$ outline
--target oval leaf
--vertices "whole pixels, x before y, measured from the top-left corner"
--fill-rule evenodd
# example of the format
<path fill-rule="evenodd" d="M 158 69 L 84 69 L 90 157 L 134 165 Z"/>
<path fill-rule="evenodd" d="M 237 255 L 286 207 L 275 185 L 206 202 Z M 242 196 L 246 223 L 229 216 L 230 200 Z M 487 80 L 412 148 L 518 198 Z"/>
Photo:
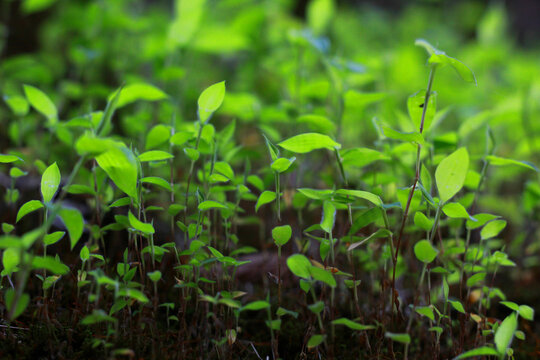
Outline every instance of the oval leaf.
<path fill-rule="evenodd" d="M 43 174 L 41 180 L 41 191 L 43 199 L 45 203 L 50 202 L 56 193 L 58 189 L 61 179 L 59 168 L 55 162 L 46 169 Z"/>
<path fill-rule="evenodd" d="M 23 217 L 28 214 L 41 208 L 43 208 L 43 205 L 41 201 L 35 200 L 31 200 L 22 205 L 17 214 L 16 222 L 17 222 Z"/>
<path fill-rule="evenodd" d="M 340 149 L 341 145 L 330 138 L 329 136 L 317 133 L 305 133 L 293 137 L 281 142 L 278 145 L 287 150 L 297 153 L 307 153 L 319 149 L 325 149 L 334 150 L 335 148 Z"/>
<path fill-rule="evenodd" d="M 435 175 L 440 198 L 443 204 L 452 198 L 456 194 L 460 191 L 464 184 L 469 165 L 469 156 L 466 148 L 462 147 L 442 160 L 437 167 Z"/>

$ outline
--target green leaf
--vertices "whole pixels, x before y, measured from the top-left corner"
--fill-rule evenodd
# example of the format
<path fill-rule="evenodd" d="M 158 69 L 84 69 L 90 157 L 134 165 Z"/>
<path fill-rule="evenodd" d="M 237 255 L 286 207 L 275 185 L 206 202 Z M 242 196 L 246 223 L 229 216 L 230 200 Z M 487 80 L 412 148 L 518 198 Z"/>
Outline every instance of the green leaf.
<path fill-rule="evenodd" d="M 515 311 L 505 318 L 499 326 L 495 334 L 494 339 L 495 344 L 497 350 L 502 357 L 506 354 L 506 350 L 510 347 L 514 334 L 517 329 L 517 319 Z"/>
<path fill-rule="evenodd" d="M 129 211 L 128 216 L 129 222 L 132 227 L 137 230 L 145 234 L 154 234 L 155 232 L 153 225 L 148 223 L 144 223 L 142 222 L 133 215 L 131 211 Z"/>
<path fill-rule="evenodd" d="M 442 203 L 445 203 L 461 190 L 464 184 L 469 165 L 469 156 L 466 148 L 462 147 L 451 154 L 442 160 L 437 167 L 435 174 L 438 191 Z"/>
<path fill-rule="evenodd" d="M 228 163 L 221 161 L 220 162 L 216 162 L 214 165 L 214 171 L 215 171 L 223 175 L 227 178 L 231 180 L 235 179 L 234 178 L 234 172 L 232 168 Z"/>
<path fill-rule="evenodd" d="M 476 79 L 474 74 L 467 66 L 456 59 L 448 56 L 442 51 L 436 48 L 427 41 L 423 39 L 417 39 L 414 44 L 418 46 L 424 47 L 430 56 L 428 63 L 434 65 L 438 65 L 442 66 L 449 65 L 453 67 L 456 70 L 463 80 L 476 83 Z"/>
<path fill-rule="evenodd" d="M 484 280 L 486 275 L 486 273 L 484 272 L 480 272 L 473 275 L 467 279 L 466 286 L 469 287 L 475 286 L 478 283 Z"/>
<path fill-rule="evenodd" d="M 161 279 L 162 275 L 162 273 L 158 270 L 155 271 L 146 273 L 148 274 L 147 275 L 150 279 L 151 281 L 155 283 L 159 281 Z"/>
<path fill-rule="evenodd" d="M 481 238 L 484 240 L 492 238 L 496 236 L 506 227 L 507 223 L 505 220 L 493 220 L 486 224 L 482 229 L 480 235 L 481 233 Z"/>
<path fill-rule="evenodd" d="M 13 248 L 7 248 L 3 253 L 2 259 L 2 263 L 4 267 L 3 272 L 4 272 L 9 275 L 16 268 L 20 261 L 20 253 L 19 249 Z"/>
<path fill-rule="evenodd" d="M 289 315 L 295 318 L 296 320 L 298 317 L 298 313 L 290 310 L 288 310 L 282 307 L 279 307 L 276 312 L 276 315 L 282 317 L 280 316 Z"/>
<path fill-rule="evenodd" d="M 349 319 L 345 318 L 340 318 L 333 321 L 331 322 L 335 325 L 343 325 L 353 330 L 360 330 L 360 331 L 364 330 L 368 330 L 375 329 L 376 327 L 372 325 L 365 325 L 357 323 Z"/>
<path fill-rule="evenodd" d="M 225 95 L 225 81 L 220 82 L 210 86 L 203 91 L 199 97 L 198 102 L 198 106 L 199 118 L 202 123 L 204 123 L 208 120 L 212 113 L 216 111 L 221 105 L 224 99 Z"/>
<path fill-rule="evenodd" d="M 379 238 L 388 237 L 392 235 L 392 233 L 386 229 L 378 229 L 378 230 L 360 241 L 350 244 L 348 248 L 347 247 L 347 251 L 351 251 L 370 240 Z"/>
<path fill-rule="evenodd" d="M 310 349 L 318 346 L 319 345 L 325 340 L 326 336 L 327 335 L 312 335 L 308 341 L 307 346 Z"/>
<path fill-rule="evenodd" d="M 168 34 L 168 42 L 172 49 L 175 47 L 182 47 L 188 44 L 192 39 L 199 27 L 199 24 L 204 13 L 206 0 L 177 0 L 175 8 L 175 17 L 170 26 Z"/>
<path fill-rule="evenodd" d="M 50 234 L 45 235 L 43 241 L 44 245 L 50 245 L 54 244 L 62 239 L 65 234 L 65 232 L 61 231 L 57 231 Z"/>
<path fill-rule="evenodd" d="M 403 141 L 414 143 L 422 145 L 426 142 L 423 137 L 419 132 L 403 133 L 395 130 L 387 126 L 383 125 L 382 128 L 383 134 L 388 138 Z"/>
<path fill-rule="evenodd" d="M 109 138 L 101 138 L 97 137 L 93 134 L 87 132 L 79 137 L 75 144 L 75 147 L 79 155 L 83 155 L 87 154 L 98 155 L 103 153 L 113 148 L 125 146 L 121 142 L 115 141 Z"/>
<path fill-rule="evenodd" d="M 407 102 L 408 112 L 410 117 L 415 125 L 415 129 L 420 129 L 422 115 L 424 110 L 424 103 L 426 95 L 426 90 L 421 90 L 414 94 L 409 97 Z M 429 98 L 428 103 L 424 120 L 423 129 L 425 131 L 429 130 L 434 117 L 436 113 L 437 99 L 437 92 L 432 92 Z"/>
<path fill-rule="evenodd" d="M 498 356 L 499 354 L 496 350 L 490 347 L 484 346 L 482 347 L 470 350 L 462 354 L 455 358 L 455 360 L 463 359 L 472 357 L 489 356 Z"/>
<path fill-rule="evenodd" d="M 319 200 L 324 200 L 329 199 L 332 197 L 333 191 L 331 190 L 321 190 L 305 188 L 299 188 L 298 191 L 306 197 L 310 199 Z"/>
<path fill-rule="evenodd" d="M 489 155 L 490 156 L 486 156 L 486 160 L 492 165 L 499 166 L 509 166 L 511 165 L 523 167 L 534 171 L 539 172 L 539 169 L 533 164 L 529 162 L 525 161 L 521 161 L 510 159 Z"/>
<path fill-rule="evenodd" d="M 467 220 L 466 225 L 467 228 L 473 230 L 471 229 L 476 229 L 481 227 L 485 225 L 488 222 L 497 218 L 498 218 L 498 216 L 490 214 L 482 213 L 477 213 L 479 214 L 475 214 L 474 219 L 476 219 L 476 221 L 471 220 Z"/>
<path fill-rule="evenodd" d="M 41 201 L 35 200 L 30 200 L 21 206 L 17 214 L 16 221 L 17 222 L 26 215 L 30 213 L 39 209 L 43 208 L 43 205 Z"/>
<path fill-rule="evenodd" d="M 226 206 L 216 201 L 208 200 L 202 202 L 198 205 L 198 209 L 201 211 L 205 211 L 211 209 L 217 208 L 221 209 L 223 208 L 224 209 L 228 208 Z"/>
<path fill-rule="evenodd" d="M 12 163 L 18 161 L 22 161 L 19 157 L 12 155 L 0 154 L 0 163 Z"/>
<path fill-rule="evenodd" d="M 23 171 L 20 169 L 16 167 L 12 167 L 10 170 L 9 174 L 11 178 L 15 178 L 14 179 L 27 175 L 28 173 Z"/>
<path fill-rule="evenodd" d="M 273 201 L 276 199 L 276 193 L 272 191 L 263 191 L 265 192 L 261 193 L 259 197 L 255 206 L 256 213 L 258 211 L 260 207 Z"/>
<path fill-rule="evenodd" d="M 7 223 L 2 223 L 2 229 L 3 233 L 8 234 L 12 232 L 15 228 L 16 227 L 11 224 Z"/>
<path fill-rule="evenodd" d="M 319 35 L 324 32 L 331 22 L 333 16 L 335 12 L 335 4 L 333 0 L 314 0 L 309 3 L 307 10 L 307 18 L 309 26 L 313 30 L 314 34 Z"/>
<path fill-rule="evenodd" d="M 352 148 L 354 149 L 345 150 L 342 154 L 342 162 L 344 166 L 352 166 L 361 168 L 370 164 L 376 161 L 385 160 L 389 160 L 391 158 L 378 151 L 372 149 L 366 148 Z"/>
<path fill-rule="evenodd" d="M 113 322 L 113 323 L 117 321 L 117 319 L 113 317 L 106 314 L 103 310 L 99 309 L 100 310 L 93 310 L 92 314 L 86 316 L 81 320 L 81 324 L 84 325 L 91 325 L 103 322 Z"/>
<path fill-rule="evenodd" d="M 405 344 L 410 344 L 411 340 L 410 335 L 406 333 L 396 333 L 386 332 L 385 335 L 385 337 L 389 338 L 393 341 L 395 342 L 399 342 Z"/>
<path fill-rule="evenodd" d="M 328 134 L 335 132 L 336 126 L 331 120 L 323 116 L 314 114 L 305 114 L 300 116 L 295 120 L 299 123 L 307 124 L 308 128 L 313 131 Z"/>
<path fill-rule="evenodd" d="M 297 276 L 306 279 L 310 278 L 310 270 L 312 266 L 310 262 L 304 255 L 300 254 L 295 254 L 290 256 L 287 260 L 287 264 L 291 272 Z"/>
<path fill-rule="evenodd" d="M 325 283 L 331 287 L 336 287 L 337 285 L 335 278 L 333 276 L 330 271 L 313 266 L 311 266 L 309 270 L 311 275 L 314 279 Z"/>
<path fill-rule="evenodd" d="M 447 203 L 443 206 L 442 210 L 448 217 L 453 218 L 460 218 L 475 221 L 477 220 L 470 216 L 464 206 L 459 203 L 453 202 L 451 203 Z"/>
<path fill-rule="evenodd" d="M 415 45 L 418 46 L 422 47 L 427 51 L 429 55 L 431 55 L 437 52 L 439 52 L 439 50 L 437 49 L 427 41 L 423 39 L 416 39 L 415 41 Z"/>
<path fill-rule="evenodd" d="M 143 153 L 138 156 L 139 161 L 143 162 L 156 161 L 161 161 L 170 159 L 174 157 L 173 155 L 167 152 L 163 151 L 156 150 L 152 150 Z"/>
<path fill-rule="evenodd" d="M 147 303 L 149 301 L 147 297 L 140 291 L 135 289 L 127 288 L 125 289 L 120 289 L 117 294 L 118 297 L 125 296 L 136 300 L 143 303 Z"/>
<path fill-rule="evenodd" d="M 500 301 L 501 304 L 506 306 L 512 310 L 517 311 L 519 311 L 519 305 L 513 302 L 509 301 Z"/>
<path fill-rule="evenodd" d="M 54 104 L 46 94 L 37 88 L 30 85 L 24 85 L 24 91 L 27 99 L 33 108 L 39 112 L 46 117 L 51 125 L 54 125 L 58 120 L 58 115 L 56 106 Z"/>
<path fill-rule="evenodd" d="M 464 314 L 466 313 L 464 308 L 461 302 L 456 300 L 457 301 L 449 300 L 448 300 L 453 308 L 457 311 Z"/>
<path fill-rule="evenodd" d="M 531 321 L 533 321 L 534 317 L 534 310 L 532 307 L 525 305 L 520 305 L 519 308 L 519 315 L 525 319 Z"/>
<path fill-rule="evenodd" d="M 90 252 L 87 246 L 83 246 L 81 249 L 80 254 L 79 253 L 80 258 L 83 262 L 88 260 L 90 256 Z"/>
<path fill-rule="evenodd" d="M 46 203 L 50 202 L 56 193 L 58 189 L 61 179 L 61 175 L 58 167 L 56 161 L 46 169 L 43 174 L 41 180 L 41 192 L 44 202 Z"/>
<path fill-rule="evenodd" d="M 183 150 L 184 152 L 188 157 L 191 161 L 196 161 L 199 159 L 200 155 L 199 151 L 195 149 L 191 148 L 184 148 Z"/>
<path fill-rule="evenodd" d="M 240 309 L 240 311 L 243 311 L 247 310 L 256 311 L 269 308 L 270 306 L 270 304 L 266 301 L 258 300 L 260 301 L 255 301 L 248 304 L 247 304 Z"/>
<path fill-rule="evenodd" d="M 433 221 L 425 216 L 422 212 L 418 211 L 415 213 L 414 220 L 414 224 L 420 228 L 425 231 L 429 231 L 432 229 L 433 225 Z"/>
<path fill-rule="evenodd" d="M 290 226 L 288 225 L 284 225 L 282 226 L 278 226 L 273 228 L 272 232 L 272 236 L 274 241 L 276 245 L 281 246 L 285 245 L 290 239 L 292 235 L 292 230 Z"/>
<path fill-rule="evenodd" d="M 4 100 L 11 110 L 15 115 L 20 117 L 24 116 L 28 113 L 29 109 L 29 103 L 24 97 L 16 95 L 11 96 L 5 95 L 3 98 Z"/>
<path fill-rule="evenodd" d="M 329 234 L 331 234 L 335 223 L 336 209 L 335 205 L 332 202 L 328 201 L 324 201 L 323 206 L 323 213 L 320 225 L 323 230 Z"/>
<path fill-rule="evenodd" d="M 144 83 L 137 83 L 124 86 L 123 88 L 115 91 L 109 96 L 108 101 L 111 101 L 117 94 L 119 90 L 120 92 L 117 102 L 116 108 L 120 108 L 133 102 L 142 100 L 143 101 L 154 101 L 166 99 L 169 97 L 163 91 L 156 87 L 152 85 Z"/>
<path fill-rule="evenodd" d="M 454 69 L 460 76 L 464 81 L 471 82 L 477 85 L 476 77 L 470 68 L 469 68 L 463 63 L 458 60 L 447 55 L 443 52 L 438 51 L 438 54 L 437 52 L 430 56 L 428 60 L 428 64 L 435 64 L 440 66 L 449 65 L 454 68 Z"/>
<path fill-rule="evenodd" d="M 63 208 L 59 211 L 59 215 L 67 228 L 70 239 L 70 246 L 71 250 L 73 249 L 79 240 L 82 235 L 84 227 L 84 220 L 79 210 L 70 208 Z"/>
<path fill-rule="evenodd" d="M 114 147 L 96 157 L 96 160 L 99 165 L 107 174 L 117 187 L 132 198 L 138 201 L 137 187 L 138 171 L 138 166 L 135 157 L 131 151 L 123 145 L 118 147 Z"/>
<path fill-rule="evenodd" d="M 289 159 L 285 158 L 279 158 L 274 161 L 271 165 L 272 170 L 278 173 L 280 173 L 284 172 L 289 169 L 289 168 L 296 159 L 297 158 L 293 157 Z"/>
<path fill-rule="evenodd" d="M 426 263 L 431 263 L 436 257 L 438 253 L 438 250 L 434 248 L 428 240 L 421 240 L 415 244 L 414 249 L 415 256 L 416 256 L 419 261 Z"/>
<path fill-rule="evenodd" d="M 171 135 L 171 131 L 170 127 L 162 124 L 158 124 L 151 129 L 146 137 L 145 150 L 154 148 L 167 142 Z"/>
<path fill-rule="evenodd" d="M 421 315 L 428 317 L 430 320 L 434 321 L 435 318 L 433 310 L 431 306 L 420 306 L 416 307 L 416 312 Z"/>
<path fill-rule="evenodd" d="M 110 204 L 109 207 L 117 207 L 126 206 L 131 204 L 131 199 L 128 197 L 123 197 L 119 199 Z"/>
<path fill-rule="evenodd" d="M 307 153 L 319 149 L 323 149 L 334 150 L 335 148 L 340 149 L 341 145 L 330 138 L 329 136 L 321 134 L 315 133 L 304 133 L 306 134 L 301 134 L 288 139 L 281 142 L 278 145 L 287 150 L 297 153 Z"/>
<path fill-rule="evenodd" d="M 169 191 L 172 191 L 172 188 L 169 182 L 162 178 L 158 177 L 146 177 L 141 179 L 140 178 L 141 183 L 153 184 L 162 188 Z"/>
<path fill-rule="evenodd" d="M 356 190 L 340 189 L 335 192 L 336 195 L 351 196 L 357 198 L 366 200 L 370 202 L 376 206 L 381 207 L 383 206 L 383 203 L 380 197 L 372 193 L 366 191 Z"/>
<path fill-rule="evenodd" d="M 32 269 L 45 269 L 57 275 L 63 275 L 69 273 L 69 268 L 64 264 L 55 258 L 48 256 L 43 257 L 35 256 L 32 260 Z"/>
<path fill-rule="evenodd" d="M 14 303 L 16 294 L 14 289 L 8 289 L 5 294 L 5 303 L 8 310 L 12 315 L 10 319 L 12 321 L 21 315 L 27 307 L 30 301 L 30 296 L 26 292 L 21 295 L 16 303 Z"/>
<path fill-rule="evenodd" d="M 174 134 L 170 139 L 170 143 L 174 145 L 180 146 L 184 144 L 193 137 L 193 133 L 186 131 L 182 131 Z"/>

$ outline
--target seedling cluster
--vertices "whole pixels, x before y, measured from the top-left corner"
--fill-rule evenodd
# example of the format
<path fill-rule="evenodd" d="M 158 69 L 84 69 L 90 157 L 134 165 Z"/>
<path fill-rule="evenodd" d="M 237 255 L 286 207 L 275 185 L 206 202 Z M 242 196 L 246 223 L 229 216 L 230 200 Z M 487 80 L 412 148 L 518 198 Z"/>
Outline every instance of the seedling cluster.
<path fill-rule="evenodd" d="M 119 54 L 117 47 L 128 34 L 96 43 L 108 69 L 122 68 L 120 61 L 130 61 L 129 70 L 114 77 L 123 84 L 112 91 L 91 61 L 90 49 L 70 43 L 72 78 L 54 74 L 61 89 L 46 91 L 39 62 L 27 61 L 30 77 L 15 73 L 1 86 L 4 94 L 0 167 L 2 173 L 1 300 L 0 356 L 12 359 L 46 354 L 68 358 L 139 358 L 223 359 L 474 358 L 511 359 L 530 355 L 529 338 L 535 309 L 508 296 L 499 279 L 516 284 L 518 275 L 539 265 L 536 240 L 540 191 L 537 168 L 530 161 L 538 160 L 538 126 L 529 121 L 527 97 L 538 95 L 537 88 L 524 93 L 522 114 L 509 126 L 522 127 L 529 140 L 518 150 L 515 137 L 495 129 L 509 112 L 505 107 L 482 111 L 460 103 L 441 109 L 438 104 L 451 104 L 444 94 L 489 91 L 468 66 L 422 39 L 407 44 L 403 54 L 412 54 L 426 87 L 399 102 L 400 83 L 381 89 L 377 84 L 379 61 L 363 65 L 335 55 L 326 36 L 337 10 L 333 0 L 313 0 L 308 7 L 307 24 L 275 26 L 265 43 L 276 50 L 257 49 L 259 58 L 244 63 L 274 68 L 279 80 L 244 69 L 239 77 L 227 77 L 207 63 L 210 56 L 224 66 L 256 48 L 242 28 L 263 29 L 262 21 L 285 14 L 278 2 L 265 2 L 266 10 L 249 0 L 236 25 L 226 26 L 215 18 L 205 26 L 202 20 L 209 7 L 203 0 L 177 1 L 173 20 L 164 27 L 156 14 L 140 15 L 138 25 L 127 17 L 109 18 L 126 4 L 64 5 L 73 14 L 89 19 L 104 9 L 103 29 L 126 26 L 136 33 L 154 24 L 159 28 L 148 32 L 139 53 Z M 519 200 L 507 200 L 499 193 L 510 175 L 521 179 L 519 190 L 509 193 Z M 149 65 L 156 78 L 144 77 L 135 69 Z M 82 42 L 91 34 L 71 23 Z M 21 66 L 14 61 L 4 68 Z"/>

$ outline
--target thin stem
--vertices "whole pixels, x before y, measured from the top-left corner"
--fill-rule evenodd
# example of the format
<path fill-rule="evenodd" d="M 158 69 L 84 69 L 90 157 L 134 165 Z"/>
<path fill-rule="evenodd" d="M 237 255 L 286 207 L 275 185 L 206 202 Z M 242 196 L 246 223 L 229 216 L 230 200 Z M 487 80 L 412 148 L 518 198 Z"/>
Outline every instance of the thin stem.
<path fill-rule="evenodd" d="M 186 190 L 185 194 L 185 198 L 184 219 L 184 225 L 187 221 L 187 214 L 189 195 L 189 190 L 192 177 L 195 163 L 196 161 L 192 160 L 191 162 L 190 169 L 188 177 Z M 200 123 L 199 124 L 199 129 L 197 137 L 195 149 L 198 150 L 198 148 L 200 141 L 204 124 Z"/>
<path fill-rule="evenodd" d="M 395 291 L 395 280 L 397 263 L 404 230 L 406 222 L 407 222 L 410 205 L 418 182 L 420 177 L 420 157 L 422 148 L 420 144 L 417 144 L 417 153 L 415 169 L 415 176 L 408 198 L 399 231 L 393 259 L 392 281 L 391 284 L 393 303 L 398 311 L 397 299 L 397 295 Z M 421 135 L 423 133 L 425 118 L 429 102 L 436 66 L 433 66 L 430 71 L 426 93 L 425 97 L 420 126 L 419 131 Z M 393 322 L 394 313 L 392 310 L 392 320 Z"/>

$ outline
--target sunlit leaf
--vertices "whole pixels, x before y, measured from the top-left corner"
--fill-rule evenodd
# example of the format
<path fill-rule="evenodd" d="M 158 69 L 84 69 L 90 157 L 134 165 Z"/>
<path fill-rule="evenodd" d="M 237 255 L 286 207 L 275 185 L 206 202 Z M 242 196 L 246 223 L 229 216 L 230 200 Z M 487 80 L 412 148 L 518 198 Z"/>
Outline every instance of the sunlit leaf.
<path fill-rule="evenodd" d="M 255 301 L 248 304 L 247 304 L 241 308 L 241 311 L 249 310 L 256 311 L 268 308 L 271 305 L 266 301 L 258 300 L 260 301 Z"/>
<path fill-rule="evenodd" d="M 421 240 L 415 244 L 414 249 L 415 256 L 416 256 L 419 261 L 426 263 L 431 263 L 436 257 L 438 253 L 438 250 L 434 248 L 428 240 Z"/>
<path fill-rule="evenodd" d="M 517 328 L 517 319 L 516 314 L 517 313 L 513 312 L 505 318 L 499 326 L 495 334 L 494 339 L 497 351 L 501 354 L 506 354 L 506 350 L 510 347 L 515 332 Z"/>
<path fill-rule="evenodd" d="M 209 119 L 210 115 L 218 109 L 221 105 L 225 96 L 225 81 L 223 81 L 212 85 L 205 89 L 201 94 L 198 100 L 198 107 L 199 117 L 202 123 L 204 123 Z"/>
<path fill-rule="evenodd" d="M 217 208 L 218 209 L 224 209 L 228 208 L 224 205 L 216 201 L 208 200 L 202 202 L 198 205 L 198 209 L 201 211 L 204 211 Z"/>
<path fill-rule="evenodd" d="M 139 161 L 143 162 L 156 161 L 161 161 L 173 158 L 173 155 L 167 152 L 163 151 L 156 150 L 152 150 L 143 153 L 138 156 Z"/>
<path fill-rule="evenodd" d="M 503 220 L 493 220 L 488 223 L 482 228 L 481 233 L 481 238 L 485 240 L 485 239 L 489 239 L 494 237 L 498 235 L 506 226 L 507 222 Z"/>
<path fill-rule="evenodd" d="M 510 159 L 489 155 L 490 156 L 486 156 L 486 160 L 492 165 L 497 166 L 512 166 L 510 165 L 526 168 L 534 171 L 539 172 L 539 169 L 533 164 L 529 162 L 525 161 L 521 161 Z"/>
<path fill-rule="evenodd" d="M 67 228 L 70 239 L 70 248 L 73 249 L 81 237 L 83 232 L 84 226 L 84 220 L 79 210 L 70 208 L 62 208 L 59 213 L 59 215 Z"/>
<path fill-rule="evenodd" d="M 145 234 L 154 234 L 155 232 L 153 225 L 149 223 L 145 223 L 141 221 L 134 216 L 131 211 L 128 213 L 128 217 L 130 225 L 135 229 Z"/>
<path fill-rule="evenodd" d="M 117 101 L 116 108 L 120 108 L 133 102 L 140 101 L 154 101 L 166 99 L 168 96 L 163 91 L 156 87 L 150 84 L 142 83 L 137 83 L 124 86 L 121 90 L 116 90 L 113 94 L 110 95 L 108 100 L 111 101 L 117 93 L 119 91 L 121 92 Z"/>
<path fill-rule="evenodd" d="M 312 266 L 310 262 L 304 255 L 300 254 L 295 254 L 290 256 L 287 260 L 287 264 L 291 272 L 297 276 L 306 279 L 310 278 L 310 270 Z"/>
<path fill-rule="evenodd" d="M 335 148 L 340 149 L 341 145 L 330 138 L 329 136 L 321 134 L 315 133 L 304 133 L 306 134 L 301 134 L 288 139 L 281 142 L 278 145 L 287 150 L 297 153 L 307 153 L 319 149 L 323 149 L 334 150 Z"/>
<path fill-rule="evenodd" d="M 36 87 L 29 85 L 24 85 L 24 90 L 26 97 L 28 101 L 32 106 L 32 107 L 46 117 L 51 125 L 53 125 L 58 122 L 58 115 L 57 108 L 47 95 Z"/>
<path fill-rule="evenodd" d="M 258 211 L 260 207 L 273 201 L 276 199 L 276 193 L 272 191 L 264 191 L 259 197 L 255 206 L 255 210 Z"/>
<path fill-rule="evenodd" d="M 272 236 L 276 245 L 281 246 L 286 244 L 290 239 L 292 235 L 292 230 L 290 226 L 288 225 L 285 225 L 281 226 L 277 226 L 272 229 Z"/>
<path fill-rule="evenodd" d="M 138 168 L 136 159 L 132 152 L 124 146 L 114 147 L 96 157 L 96 160 L 101 168 L 102 168 L 116 185 L 119 188 L 128 195 L 136 200 L 138 199 L 137 188 Z"/>
<path fill-rule="evenodd" d="M 26 215 L 41 208 L 43 208 L 43 204 L 41 201 L 35 200 L 30 200 L 21 206 L 17 214 L 16 221 L 17 222 Z"/>
<path fill-rule="evenodd" d="M 468 351 L 456 357 L 455 360 L 463 359 L 472 357 L 491 356 L 498 356 L 499 354 L 496 350 L 490 347 L 485 346 L 471 350 Z"/>
<path fill-rule="evenodd" d="M 46 169 L 42 176 L 41 181 L 41 192 L 44 202 L 46 203 L 50 202 L 56 193 L 58 189 L 61 180 L 61 176 L 59 168 L 55 162 Z"/>
<path fill-rule="evenodd" d="M 469 165 L 469 156 L 466 148 L 460 148 L 442 160 L 437 167 L 435 175 L 440 198 L 442 203 L 445 203 L 461 190 L 464 184 Z"/>
<path fill-rule="evenodd" d="M 48 256 L 40 257 L 42 256 L 35 256 L 32 260 L 32 268 L 37 269 L 45 269 L 57 275 L 63 275 L 69 272 L 69 268 L 64 264 L 55 258 Z"/>

